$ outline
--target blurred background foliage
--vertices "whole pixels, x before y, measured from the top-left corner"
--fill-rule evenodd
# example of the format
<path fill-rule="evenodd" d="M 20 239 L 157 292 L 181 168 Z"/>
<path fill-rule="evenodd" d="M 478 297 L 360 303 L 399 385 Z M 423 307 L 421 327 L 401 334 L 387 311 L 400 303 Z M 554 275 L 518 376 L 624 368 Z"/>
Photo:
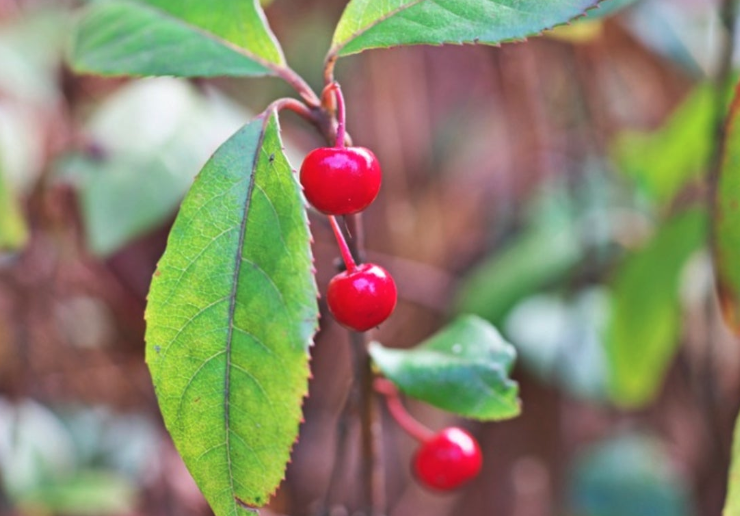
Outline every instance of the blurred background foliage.
<path fill-rule="evenodd" d="M 499 47 L 406 48 L 371 52 L 340 62 L 337 72 L 347 96 L 351 135 L 379 155 L 386 175 L 381 197 L 367 212 L 368 254 L 396 276 L 402 300 L 394 317 L 380 329 L 378 339 L 392 347 L 408 347 L 424 339 L 455 313 L 473 312 L 495 323 L 521 353 L 516 375 L 522 386 L 523 416 L 507 423 L 470 426 L 482 443 L 486 459 L 484 474 L 460 494 L 442 497 L 422 491 L 408 476 L 411 441 L 388 421 L 384 428 L 392 515 L 583 516 L 716 516 L 723 505 L 733 422 L 740 400 L 740 346 L 721 324 L 708 254 L 704 178 L 716 148 L 715 125 L 726 96 L 713 82 L 728 35 L 712 0 L 608 0 L 584 19 L 528 42 Z M 148 284 L 180 201 L 202 164 L 225 138 L 273 99 L 291 92 L 277 80 L 129 81 L 72 76 L 63 60 L 77 1 L 0 0 L 0 515 L 201 515 L 209 511 L 164 433 L 143 359 L 143 311 Z M 283 485 L 267 513 L 309 515 L 318 506 L 329 483 L 337 417 L 349 380 L 346 334 L 326 315 L 312 356 L 314 373 L 302 434 Z M 344 1 L 274 0 L 266 11 L 291 63 L 318 89 L 323 57 Z M 328 283 L 337 253 L 324 218 L 312 218 L 319 286 Z M 302 121 L 286 114 L 283 125 L 293 166 L 321 140 Z M 339 488 L 344 499 L 357 498 L 357 455 L 340 458 L 347 473 Z M 436 429 L 449 422 L 450 415 L 413 403 L 412 412 Z"/>

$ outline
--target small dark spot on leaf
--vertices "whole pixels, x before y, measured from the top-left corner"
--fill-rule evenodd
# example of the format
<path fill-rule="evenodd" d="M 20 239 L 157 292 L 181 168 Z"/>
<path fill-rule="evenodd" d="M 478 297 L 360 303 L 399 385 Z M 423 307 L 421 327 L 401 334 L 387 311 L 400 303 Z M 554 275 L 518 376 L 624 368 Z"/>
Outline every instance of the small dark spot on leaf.
<path fill-rule="evenodd" d="M 162 348 L 158 345 L 157 344 L 154 348 L 154 349 L 156 353 L 160 353 L 161 349 Z"/>
<path fill-rule="evenodd" d="M 274 162 L 275 158 L 275 154 L 273 153 L 271 154 L 270 154 L 269 158 L 269 162 L 272 163 Z"/>
<path fill-rule="evenodd" d="M 156 270 L 155 271 L 153 276 L 155 277 L 159 277 L 161 275 L 161 271 L 158 269 Z"/>
<path fill-rule="evenodd" d="M 194 403 L 199 403 L 201 399 L 201 397 L 198 397 L 194 399 L 193 402 Z"/>

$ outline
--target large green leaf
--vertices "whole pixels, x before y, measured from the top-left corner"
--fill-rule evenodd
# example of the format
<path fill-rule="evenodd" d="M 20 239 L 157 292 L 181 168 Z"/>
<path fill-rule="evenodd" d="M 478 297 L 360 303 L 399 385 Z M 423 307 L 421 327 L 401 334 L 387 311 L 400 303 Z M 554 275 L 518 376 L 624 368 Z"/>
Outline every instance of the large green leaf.
<path fill-rule="evenodd" d="M 732 105 L 726 128 L 723 156 L 719 175 L 712 220 L 717 287 L 726 324 L 736 333 L 740 333 L 740 264 L 740 122 L 740 93 L 738 93 Z"/>
<path fill-rule="evenodd" d="M 0 168 L 0 252 L 17 250 L 24 246 L 28 239 L 28 229 L 24 218 L 17 200 L 12 189 Z"/>
<path fill-rule="evenodd" d="M 618 135 L 612 146 L 612 153 L 621 171 L 630 177 L 651 198 L 661 203 L 670 203 L 673 199 L 687 183 L 700 177 L 708 163 L 713 145 L 712 134 L 715 91 L 711 85 L 705 84 L 696 88 L 657 131 L 649 132 L 628 131 Z"/>
<path fill-rule="evenodd" d="M 676 351 L 681 329 L 681 311 L 679 293 L 681 273 L 690 256 L 704 244 L 706 236 L 707 220 L 705 211 L 697 208 L 684 212 L 665 223 L 645 246 L 629 255 L 616 273 L 613 282 L 613 294 L 612 311 L 606 337 L 609 370 L 610 374 L 608 388 L 615 403 L 628 407 L 639 407 L 651 401 L 662 383 L 666 371 Z"/>
<path fill-rule="evenodd" d="M 77 71 L 109 75 L 162 75 L 211 77 L 216 76 L 249 76 L 270 74 L 277 67 L 284 66 L 284 55 L 268 26 L 258 0 L 211 0 L 207 2 L 200 0 L 104 0 L 93 3 L 85 9 L 75 35 L 71 56 L 72 64 Z"/>
<path fill-rule="evenodd" d="M 740 513 L 740 416 L 736 422 L 733 440 L 731 464 L 728 481 L 727 496 L 723 513 L 723 516 L 735 516 Z"/>
<path fill-rule="evenodd" d="M 281 481 L 299 427 L 302 400 L 307 391 L 309 345 L 317 325 L 318 312 L 306 214 L 299 186 L 282 151 L 276 114 L 268 112 L 248 124 L 222 146 L 203 169 L 183 203 L 151 286 L 147 311 L 146 354 L 164 420 L 180 454 L 217 516 L 237 515 L 247 507 L 264 505 Z"/>
<path fill-rule="evenodd" d="M 442 409 L 467 417 L 482 420 L 498 420 L 512 418 L 520 413 L 517 384 L 508 377 L 516 357 L 515 349 L 502 338 L 496 329 L 487 322 L 475 316 L 463 316 L 414 349 L 405 350 L 387 348 L 378 343 L 371 343 L 370 352 L 373 360 L 386 377 L 394 383 L 406 394 Z"/>
<path fill-rule="evenodd" d="M 400 45 L 428 44 L 432 45 L 476 43 L 493 45 L 534 35 L 582 15 L 590 8 L 599 3 L 599 0 L 493 0 L 464 1 L 460 0 L 351 0 L 344 11 L 334 35 L 329 57 L 344 56 L 375 48 L 385 48 Z"/>

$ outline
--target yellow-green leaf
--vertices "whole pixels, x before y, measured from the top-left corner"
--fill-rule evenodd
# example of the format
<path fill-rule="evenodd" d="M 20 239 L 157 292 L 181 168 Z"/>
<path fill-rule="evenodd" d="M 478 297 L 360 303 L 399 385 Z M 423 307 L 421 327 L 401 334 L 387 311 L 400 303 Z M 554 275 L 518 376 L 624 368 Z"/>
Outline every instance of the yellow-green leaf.
<path fill-rule="evenodd" d="M 704 245 L 707 231 L 707 217 L 704 209 L 694 208 L 678 215 L 664 223 L 645 246 L 629 254 L 616 272 L 613 281 L 613 303 L 606 339 L 609 373 L 608 389 L 613 401 L 618 405 L 631 408 L 643 406 L 655 397 L 678 346 L 681 329 L 681 310 L 679 294 L 681 273 L 690 256 Z"/>
<path fill-rule="evenodd" d="M 302 400 L 307 391 L 309 345 L 317 325 L 318 313 L 306 214 L 299 185 L 283 153 L 276 114 L 269 111 L 245 126 L 220 148 L 202 170 L 183 203 L 151 286 L 147 310 L 146 354 L 164 420 L 180 454 L 217 516 L 235 516 L 250 507 L 264 506 L 281 481 L 300 424 Z"/>
<path fill-rule="evenodd" d="M 11 187 L 0 169 L 0 251 L 14 251 L 20 249 L 26 244 L 29 235 L 27 226 L 18 202 Z"/>

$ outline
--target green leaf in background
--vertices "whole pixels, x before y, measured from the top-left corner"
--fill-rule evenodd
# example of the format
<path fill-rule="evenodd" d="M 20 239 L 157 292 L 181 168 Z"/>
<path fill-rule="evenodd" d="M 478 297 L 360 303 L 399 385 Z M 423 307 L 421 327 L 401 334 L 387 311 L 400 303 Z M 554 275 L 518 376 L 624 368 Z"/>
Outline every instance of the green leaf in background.
<path fill-rule="evenodd" d="M 723 516 L 734 516 L 740 513 L 740 416 L 736 423 L 734 432 L 731 459 L 731 464 L 728 481 L 727 496 L 723 512 Z"/>
<path fill-rule="evenodd" d="M 465 1 L 452 0 L 350 0 L 337 26 L 329 53 L 329 59 L 357 53 L 370 49 L 406 45 L 427 44 L 431 45 L 476 43 L 493 45 L 534 35 L 582 15 L 590 8 L 598 4 L 599 0 L 496 0 Z"/>
<path fill-rule="evenodd" d="M 216 92 L 210 91 L 205 95 L 192 85 L 169 77 L 137 81 L 123 87 L 97 109 L 85 127 L 86 138 L 98 148 L 100 157 L 77 155 L 69 157 L 58 165 L 59 173 L 75 184 L 78 191 L 87 245 L 97 256 L 107 256 L 119 250 L 134 239 L 160 226 L 172 217 L 198 171 L 217 147 L 249 119 L 248 114 Z"/>
<path fill-rule="evenodd" d="M 612 145 L 611 153 L 619 169 L 630 178 L 652 199 L 661 204 L 669 203 L 687 183 L 700 178 L 709 160 L 713 145 L 714 89 L 711 85 L 705 84 L 697 87 L 675 111 L 659 130 L 651 132 L 637 131 L 627 131 L 618 135 Z"/>
<path fill-rule="evenodd" d="M 681 272 L 692 254 L 705 244 L 708 219 L 704 210 L 696 208 L 685 212 L 667 221 L 644 247 L 629 254 L 616 272 L 612 281 L 613 294 L 612 311 L 607 329 L 606 344 L 609 367 L 609 389 L 612 400 L 618 405 L 631 408 L 643 406 L 655 397 L 668 367 L 676 352 L 681 330 L 681 310 L 679 294 Z"/>
<path fill-rule="evenodd" d="M 518 361 L 524 368 L 542 380 L 563 390 L 574 397 L 591 401 L 602 402 L 606 400 L 607 363 L 603 340 L 604 330 L 609 313 L 610 299 L 604 287 L 590 287 L 572 295 L 538 294 L 527 298 L 516 305 L 506 319 L 505 334 L 517 349 Z"/>
<path fill-rule="evenodd" d="M 20 207 L 9 182 L 5 179 L 4 174 L 0 168 L 0 252 L 5 251 L 16 251 L 22 248 L 26 243 L 29 237 L 28 228 Z"/>
<path fill-rule="evenodd" d="M 568 495 L 569 514 L 576 516 L 689 516 L 694 514 L 693 505 L 687 483 L 676 470 L 672 459 L 661 442 L 649 436 L 638 434 L 625 434 L 599 442 L 577 456 L 569 478 Z"/>
<path fill-rule="evenodd" d="M 736 334 L 740 334 L 740 166 L 740 106 L 740 88 L 730 110 L 726 129 L 723 153 L 712 217 L 714 254 L 717 287 L 725 322 Z"/>
<path fill-rule="evenodd" d="M 508 377 L 516 357 L 515 349 L 502 338 L 496 329 L 487 322 L 475 316 L 463 316 L 415 348 L 406 350 L 385 348 L 380 343 L 371 343 L 370 353 L 374 362 L 386 377 L 395 384 L 403 393 L 442 409 L 466 417 L 481 420 L 499 420 L 512 418 L 520 414 L 517 384 Z"/>
<path fill-rule="evenodd" d="M 557 217 L 540 222 L 538 221 L 509 244 L 473 270 L 463 281 L 454 306 L 457 313 L 472 313 L 480 316 L 497 325 L 501 323 L 511 308 L 519 301 L 567 275 L 583 258 L 583 249 L 579 241 L 577 229 L 568 217 Z"/>
<path fill-rule="evenodd" d="M 318 321 L 317 291 L 313 276 L 308 225 L 300 187 L 283 153 L 276 114 L 268 111 L 244 127 L 225 143 L 205 166 L 184 201 L 152 283 L 147 306 L 146 355 L 164 420 L 178 451 L 217 516 L 244 514 L 247 507 L 263 506 L 280 483 L 300 426 L 302 401 L 308 390 L 308 349 Z"/>
<path fill-rule="evenodd" d="M 72 476 L 66 475 L 39 487 L 18 501 L 18 505 L 24 508 L 28 514 L 39 513 L 84 516 L 112 516 L 129 513 L 134 510 L 136 503 L 136 490 L 134 485 L 126 478 L 106 470 L 90 470 L 76 473 Z"/>
<path fill-rule="evenodd" d="M 284 65 L 284 55 L 268 25 L 258 0 L 209 0 L 103 0 L 91 4 L 84 10 L 75 35 L 71 55 L 71 62 L 76 71 L 107 75 L 176 76 L 189 77 L 244 76 L 265 75 Z"/>

